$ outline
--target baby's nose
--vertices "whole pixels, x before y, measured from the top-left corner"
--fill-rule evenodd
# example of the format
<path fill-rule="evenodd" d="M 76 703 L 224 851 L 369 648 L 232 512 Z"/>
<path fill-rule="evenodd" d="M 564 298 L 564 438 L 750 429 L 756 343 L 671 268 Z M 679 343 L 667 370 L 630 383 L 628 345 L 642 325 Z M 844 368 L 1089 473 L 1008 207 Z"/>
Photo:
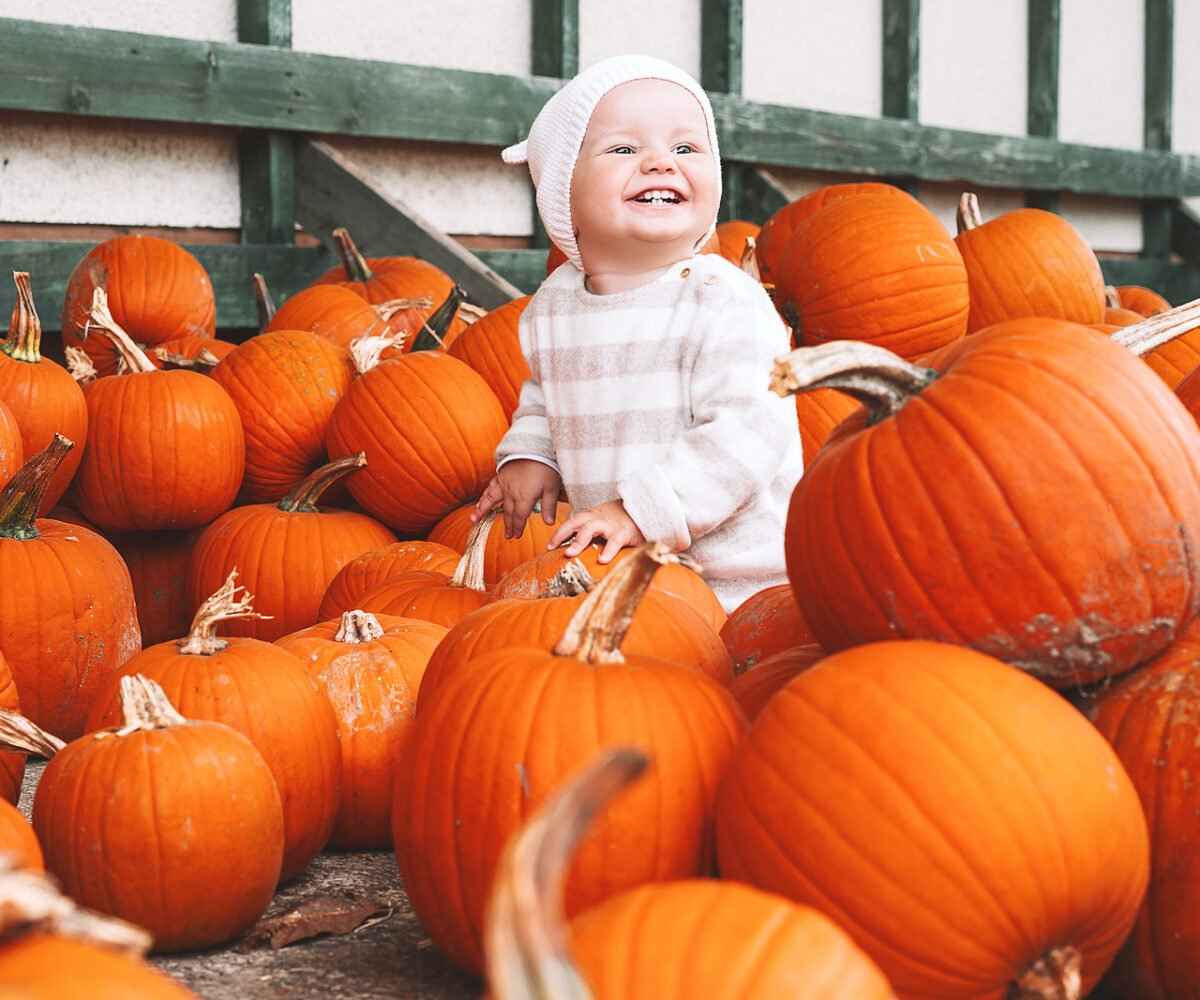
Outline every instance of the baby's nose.
<path fill-rule="evenodd" d="M 649 151 L 643 162 L 643 170 L 648 172 L 661 171 L 674 172 L 675 168 L 674 155 L 669 151 Z"/>

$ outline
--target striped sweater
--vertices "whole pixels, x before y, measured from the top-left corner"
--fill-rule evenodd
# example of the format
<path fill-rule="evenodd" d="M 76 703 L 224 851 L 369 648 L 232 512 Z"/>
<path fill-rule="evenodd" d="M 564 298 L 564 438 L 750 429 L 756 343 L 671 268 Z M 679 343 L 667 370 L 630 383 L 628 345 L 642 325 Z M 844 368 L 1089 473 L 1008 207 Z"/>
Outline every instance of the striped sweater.
<path fill-rule="evenodd" d="M 578 511 L 618 498 L 647 540 L 661 540 L 677 551 L 689 550 L 727 611 L 761 588 L 785 582 L 783 535 L 788 499 L 803 470 L 795 406 L 767 390 L 772 361 L 788 349 L 786 330 L 762 287 L 720 256 L 710 253 L 679 262 L 649 284 L 623 292 L 597 295 L 584 288 L 584 275 L 574 267 L 561 266 L 544 282 L 520 317 L 520 344 L 533 376 L 524 383 L 512 425 L 496 451 L 497 465 L 516 458 L 534 458 L 559 470 L 571 506 Z"/>

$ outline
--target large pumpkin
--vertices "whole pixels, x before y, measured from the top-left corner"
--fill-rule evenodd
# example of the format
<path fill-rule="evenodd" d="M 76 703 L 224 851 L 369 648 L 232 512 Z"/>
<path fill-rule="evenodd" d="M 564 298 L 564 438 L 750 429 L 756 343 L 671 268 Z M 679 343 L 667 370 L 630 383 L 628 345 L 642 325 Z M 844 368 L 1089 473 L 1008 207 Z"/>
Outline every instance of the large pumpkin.
<path fill-rule="evenodd" d="M 495 394 L 509 422 L 517 406 L 522 385 L 530 376 L 530 370 L 519 345 L 518 332 L 519 319 L 532 296 L 523 296 L 493 310 L 466 328 L 447 350 L 450 355 L 464 362 L 481 375 Z"/>
<path fill-rule="evenodd" d="M 1023 667 L 1056 686 L 1067 687 L 1121 673 L 1163 649 L 1196 612 L 1200 593 L 1200 437 L 1176 398 L 1147 367 L 1111 339 L 1071 323 L 1023 319 L 972 335 L 941 354 L 934 370 L 916 367 L 869 345 L 841 344 L 794 352 L 776 366 L 776 389 L 846 387 L 866 400 L 867 414 L 842 425 L 798 483 L 791 500 L 786 539 L 788 571 L 801 611 L 821 645 L 829 650 L 899 636 L 963 643 Z"/>
<path fill-rule="evenodd" d="M 11 411 L 4 402 L 0 400 L 0 487 L 8 482 L 23 465 L 25 457 L 21 429 Z"/>
<path fill-rule="evenodd" d="M 40 353 L 42 328 L 35 308 L 28 273 L 14 272 L 17 295 L 6 341 L 0 344 L 0 406 L 7 408 L 19 430 L 22 455 L 30 457 L 48 446 L 57 432 L 78 444 L 66 456 L 48 486 L 39 513 L 45 514 L 58 503 L 78 468 L 87 438 L 88 418 L 87 404 L 80 388 L 64 368 Z M 0 428 L 0 485 L 7 481 L 21 463 L 21 458 L 10 466 L 5 459 L 12 452 L 10 433 Z"/>
<path fill-rule="evenodd" d="M 0 800 L 15 805 L 19 799 L 25 770 L 26 756 L 20 752 L 0 752 Z M 0 648 L 0 709 L 16 713 L 20 711 L 20 704 L 18 692 L 11 669 Z"/>
<path fill-rule="evenodd" d="M 981 998 L 1083 996 L 1095 986 L 1130 930 L 1147 884 L 1149 844 L 1137 793 L 1105 739 L 1064 699 L 1021 671 L 963 647 L 916 641 L 867 644 L 830 657 L 798 676 L 770 700 L 751 727 L 722 782 L 716 820 L 722 875 L 818 908 L 835 921 L 875 960 L 902 997 Z M 1021 992 L 1042 978 L 1046 992 Z"/>
<path fill-rule="evenodd" d="M 731 692 L 749 721 L 753 722 L 774 694 L 787 685 L 795 677 L 824 658 L 825 653 L 817 644 L 808 643 L 794 646 L 771 655 L 736 677 L 730 685 Z"/>
<path fill-rule="evenodd" d="M 137 532 L 113 536 L 111 540 L 129 570 L 132 583 L 143 645 L 148 646 L 186 635 L 194 612 L 187 591 L 188 575 L 192 552 L 201 530 L 195 529 L 187 532 Z"/>
<path fill-rule="evenodd" d="M 364 596 L 394 578 L 410 571 L 438 573 L 448 578 L 453 575 L 462 555 L 445 545 L 421 540 L 404 540 L 365 553 L 348 562 L 335 576 L 327 588 L 318 613 L 318 621 L 325 621 L 340 617 L 344 612 L 356 609 Z"/>

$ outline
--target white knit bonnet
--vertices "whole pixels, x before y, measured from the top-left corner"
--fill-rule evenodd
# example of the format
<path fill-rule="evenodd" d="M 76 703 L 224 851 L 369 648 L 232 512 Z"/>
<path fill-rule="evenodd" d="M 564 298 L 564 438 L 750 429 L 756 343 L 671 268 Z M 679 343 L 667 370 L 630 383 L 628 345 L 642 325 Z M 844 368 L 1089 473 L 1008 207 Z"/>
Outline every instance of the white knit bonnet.
<path fill-rule="evenodd" d="M 659 79 L 677 84 L 693 95 L 702 108 L 707 126 L 709 143 L 716 170 L 717 195 L 719 201 L 721 179 L 716 127 L 710 102 L 705 92 L 691 76 L 668 62 L 645 55 L 621 55 L 597 62 L 568 82 L 548 100 L 536 117 L 525 140 L 503 150 L 501 159 L 510 164 L 527 163 L 535 186 L 537 207 L 548 235 L 576 268 L 582 270 L 582 261 L 574 233 L 570 196 L 573 173 L 591 115 L 599 101 L 610 91 L 621 84 L 642 79 Z M 711 237 L 717 223 L 715 218 L 697 244 L 698 249 Z"/>

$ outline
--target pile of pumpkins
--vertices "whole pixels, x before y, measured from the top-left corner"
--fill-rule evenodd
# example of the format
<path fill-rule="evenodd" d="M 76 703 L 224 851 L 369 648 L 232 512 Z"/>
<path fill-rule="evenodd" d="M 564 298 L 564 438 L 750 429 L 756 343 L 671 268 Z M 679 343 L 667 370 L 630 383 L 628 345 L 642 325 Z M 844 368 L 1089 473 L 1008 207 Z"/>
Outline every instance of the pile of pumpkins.
<path fill-rule="evenodd" d="M 974 196 L 963 198 L 957 238 L 907 192 L 885 184 L 837 184 L 799 198 L 759 227 L 725 222 L 707 247 L 764 283 L 797 346 L 763 377 L 762 390 L 794 394 L 807 468 L 793 495 L 784 542 L 790 583 L 766 589 L 727 614 L 688 558 L 652 543 L 599 564 L 597 546 L 571 561 L 546 543 L 571 510 L 532 516 L 518 539 L 471 515 L 528 374 L 516 333 L 527 296 L 483 314 L 434 266 L 410 257 L 366 258 L 340 229 L 341 265 L 276 308 L 258 282 L 262 332 L 238 345 L 216 339 L 212 282 L 183 247 L 149 236 L 122 236 L 95 247 L 72 272 L 61 317 L 67 368 L 45 356 L 30 276 L 17 273 L 18 302 L 0 354 L 0 580 L 0 796 L 15 803 L 27 752 L 51 758 L 35 794 L 32 831 L 15 809 L 0 809 L 0 846 L 23 876 L 45 867 L 75 904 L 146 928 L 159 951 L 197 950 L 234 940 L 323 848 L 394 848 L 407 894 L 434 944 L 458 965 L 488 977 L 495 996 L 1065 997 L 1087 995 L 1108 971 L 1129 997 L 1182 997 L 1200 975 L 1189 904 L 1200 877 L 1181 863 L 1197 838 L 1191 788 L 1200 713 L 1200 457 L 1200 311 L 1137 288 L 1106 289 L 1094 253 L 1063 218 L 1028 208 L 983 223 Z M 52 933 L 30 918 L 0 949 L 0 985 L 21 946 Z M 178 985 L 125 958 L 156 983 L 141 995 L 181 996 Z"/>

